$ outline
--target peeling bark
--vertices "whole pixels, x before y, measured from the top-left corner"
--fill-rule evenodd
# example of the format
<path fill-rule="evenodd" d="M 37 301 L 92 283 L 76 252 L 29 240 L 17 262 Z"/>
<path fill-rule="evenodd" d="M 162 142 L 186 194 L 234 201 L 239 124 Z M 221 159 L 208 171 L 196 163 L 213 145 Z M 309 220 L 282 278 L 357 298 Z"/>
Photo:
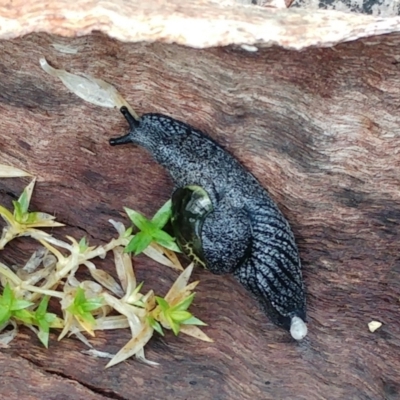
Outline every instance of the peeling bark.
<path fill-rule="evenodd" d="M 9 39 L 35 32 L 44 32 L 65 36 L 76 36 L 87 35 L 95 31 L 100 31 L 120 41 L 133 42 L 154 42 L 175 43 L 197 48 L 233 45 L 253 45 L 262 47 L 278 45 L 285 48 L 300 50 L 311 46 L 328 47 L 341 42 L 369 36 L 400 31 L 400 17 L 384 18 L 375 18 L 365 15 L 333 11 L 303 9 L 294 7 L 289 9 L 238 4 L 233 0 L 153 0 L 149 1 L 83 0 L 76 2 L 61 0 L 46 2 L 42 0 L 14 0 L 11 4 L 0 4 L 0 38 Z"/>

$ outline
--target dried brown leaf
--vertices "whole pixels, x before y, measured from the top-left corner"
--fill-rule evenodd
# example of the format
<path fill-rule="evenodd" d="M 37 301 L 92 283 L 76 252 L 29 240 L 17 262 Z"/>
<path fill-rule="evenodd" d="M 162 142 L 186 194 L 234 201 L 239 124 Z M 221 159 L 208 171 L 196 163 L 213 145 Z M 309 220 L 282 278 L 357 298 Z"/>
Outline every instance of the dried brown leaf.
<path fill-rule="evenodd" d="M 165 299 L 168 303 L 172 304 L 171 301 L 179 295 L 186 287 L 192 273 L 194 265 L 192 262 L 179 276 L 170 289 L 165 297 Z"/>
<path fill-rule="evenodd" d="M 180 332 L 203 341 L 208 342 L 215 342 L 205 334 L 201 329 L 194 325 L 181 325 L 180 328 Z"/>
<path fill-rule="evenodd" d="M 144 347 L 151 338 L 153 334 L 153 330 L 148 324 L 144 324 L 139 334 L 131 339 L 114 357 L 107 365 L 106 368 L 108 368 L 121 362 L 134 355 L 139 351 L 144 348 Z"/>
<path fill-rule="evenodd" d="M 179 271 L 183 271 L 183 268 L 175 252 L 160 245 L 158 243 L 152 242 L 150 246 L 149 247 L 154 249 L 163 257 L 159 259 L 163 261 L 163 262 L 156 260 L 154 261 L 157 261 L 164 265 L 168 266 Z M 171 263 L 166 262 L 165 259 L 166 257 L 170 262 Z M 165 264 L 162 263 L 164 262 Z"/>
<path fill-rule="evenodd" d="M 124 292 L 128 296 L 133 292 L 136 287 L 136 279 L 133 268 L 132 263 L 132 259 L 130 255 L 124 252 L 123 247 L 119 246 L 113 249 L 114 259 L 116 269 L 118 277 L 120 281 Z"/>
<path fill-rule="evenodd" d="M 103 270 L 97 269 L 89 269 L 90 273 L 94 280 L 95 280 L 113 293 L 118 296 L 121 297 L 125 294 L 124 293 L 121 287 L 110 274 Z"/>

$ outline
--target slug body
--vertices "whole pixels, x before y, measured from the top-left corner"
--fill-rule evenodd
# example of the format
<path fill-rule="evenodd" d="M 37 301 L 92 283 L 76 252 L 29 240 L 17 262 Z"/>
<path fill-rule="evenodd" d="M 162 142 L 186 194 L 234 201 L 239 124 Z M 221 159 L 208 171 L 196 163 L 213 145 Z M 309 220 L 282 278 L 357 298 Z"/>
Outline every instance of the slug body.
<path fill-rule="evenodd" d="M 290 331 L 293 337 L 298 340 L 303 338 L 307 333 L 306 320 L 306 308 L 300 261 L 293 234 L 288 223 L 266 191 L 251 173 L 246 170 L 236 159 L 213 140 L 200 131 L 184 123 L 160 114 L 146 114 L 136 121 L 123 106 L 121 111 L 129 122 L 130 130 L 128 134 L 120 138 L 109 140 L 112 145 L 132 143 L 142 146 L 150 152 L 156 161 L 168 170 L 176 185 L 172 198 L 172 224 L 177 241 L 183 252 L 215 274 L 230 273 L 254 295 L 263 309 L 274 323 Z"/>

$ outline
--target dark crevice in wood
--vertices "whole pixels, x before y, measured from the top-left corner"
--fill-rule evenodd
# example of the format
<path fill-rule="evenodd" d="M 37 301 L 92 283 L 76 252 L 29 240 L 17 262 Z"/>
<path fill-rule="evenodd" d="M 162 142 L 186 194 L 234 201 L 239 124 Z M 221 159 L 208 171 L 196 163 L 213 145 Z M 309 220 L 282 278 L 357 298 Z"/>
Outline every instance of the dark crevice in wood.
<path fill-rule="evenodd" d="M 63 373 L 57 370 L 51 369 L 52 368 L 47 368 L 41 363 L 36 362 L 31 358 L 25 356 L 19 355 L 19 357 L 23 359 L 37 367 L 42 371 L 50 375 L 52 375 L 75 382 L 80 385 L 81 385 L 95 394 L 103 396 L 105 398 L 113 400 L 130 400 L 126 398 L 108 390 L 102 390 L 95 386 L 89 384 L 85 382 L 79 380 L 66 373 Z"/>

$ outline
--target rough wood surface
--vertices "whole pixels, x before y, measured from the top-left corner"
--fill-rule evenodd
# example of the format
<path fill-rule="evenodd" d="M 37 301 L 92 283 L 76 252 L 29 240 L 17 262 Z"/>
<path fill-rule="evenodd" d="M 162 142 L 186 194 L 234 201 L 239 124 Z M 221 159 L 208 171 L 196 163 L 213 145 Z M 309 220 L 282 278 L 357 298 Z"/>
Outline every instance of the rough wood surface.
<path fill-rule="evenodd" d="M 110 148 L 107 139 L 128 129 L 120 113 L 86 104 L 39 68 L 38 57 L 45 55 L 53 66 L 91 74 L 115 84 L 138 112 L 164 112 L 204 130 L 232 151 L 270 191 L 293 226 L 303 262 L 309 314 L 309 337 L 303 343 L 294 343 L 287 333 L 271 325 L 244 290 L 230 277 L 214 276 L 200 269 L 194 275 L 201 280 L 194 309 L 198 317 L 210 323 L 205 332 L 216 341 L 210 345 L 185 338 L 155 337 L 146 348 L 148 357 L 161 363 L 156 370 L 132 360 L 104 371 L 104 361 L 81 354 L 84 346 L 72 338 L 57 342 L 52 334 L 49 351 L 26 329 L 0 356 L 3 398 L 59 398 L 162 399 L 399 399 L 400 302 L 399 226 L 400 208 L 400 124 L 399 34 L 359 40 L 329 49 L 312 49 L 297 53 L 273 47 L 252 54 L 233 47 L 199 50 L 164 44 L 122 44 L 99 34 L 69 40 L 43 34 L 0 42 L 0 140 L 1 161 L 26 169 L 39 177 L 32 207 L 54 214 L 69 226 L 58 234 L 87 235 L 94 245 L 106 240 L 115 233 L 107 221 L 110 217 L 123 221 L 122 206 L 130 206 L 150 215 L 171 195 L 171 181 L 142 148 Z M 177 274 L 140 257 L 137 263 L 138 277 L 162 294 Z M 126 343 L 128 332 L 105 332 L 93 340 L 96 348 L 114 352 Z M 22 180 L 0 180 L 0 203 L 9 205 L 27 182 Z M 0 255 L 9 265 L 30 257 L 21 250 L 32 248 L 34 243 L 18 240 Z M 58 42 L 78 50 L 77 54 L 59 53 L 51 46 Z M 374 318 L 384 323 L 373 335 L 366 324 Z"/>
<path fill-rule="evenodd" d="M 154 41 L 180 44 L 200 48 L 238 44 L 265 46 L 278 45 L 285 48 L 300 49 L 312 46 L 331 46 L 339 42 L 352 40 L 362 37 L 400 31 L 400 17 L 386 18 L 378 18 L 350 13 L 331 11 L 314 11 L 299 9 L 278 9 L 238 4 L 233 1 L 205 0 L 153 0 L 149 1 L 133 0 L 81 0 L 77 1 L 63 0 L 44 1 L 40 0 L 18 0 L 10 1 L 0 0 L 0 38 L 7 39 L 18 37 L 33 32 L 44 32 L 66 36 L 86 35 L 94 31 L 101 31 L 118 40 L 131 42 Z"/>

